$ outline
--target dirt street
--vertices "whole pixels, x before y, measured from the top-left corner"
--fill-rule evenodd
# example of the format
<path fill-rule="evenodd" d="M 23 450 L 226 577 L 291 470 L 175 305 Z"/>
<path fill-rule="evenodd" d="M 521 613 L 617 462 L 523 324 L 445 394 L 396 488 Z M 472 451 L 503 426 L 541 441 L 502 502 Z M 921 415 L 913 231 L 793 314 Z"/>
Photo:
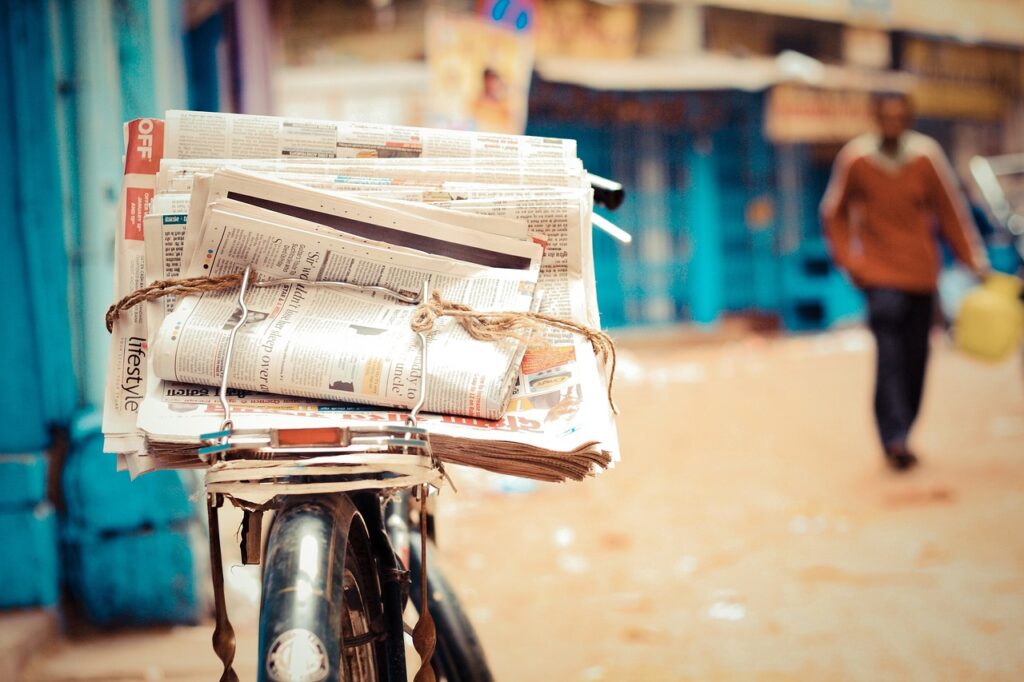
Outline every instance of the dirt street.
<path fill-rule="evenodd" d="M 937 336 L 924 411 L 913 440 L 924 464 L 908 476 L 884 469 L 869 413 L 873 354 L 866 331 L 855 329 L 822 335 L 773 340 L 756 337 L 715 345 L 682 346 L 669 340 L 624 342 L 618 394 L 623 460 L 614 470 L 583 484 L 533 486 L 472 472 L 455 472 L 460 494 L 444 493 L 439 506 L 440 557 L 480 633 L 499 681 L 698 680 L 1019 680 L 1024 678 L 1024 370 L 1018 358 L 994 368 L 960 357 Z M 216 679 L 208 627 L 125 635 L 63 645 L 38 661 L 31 680 L 165 679 Z M 243 680 L 254 675 L 255 612 L 238 614 Z"/>

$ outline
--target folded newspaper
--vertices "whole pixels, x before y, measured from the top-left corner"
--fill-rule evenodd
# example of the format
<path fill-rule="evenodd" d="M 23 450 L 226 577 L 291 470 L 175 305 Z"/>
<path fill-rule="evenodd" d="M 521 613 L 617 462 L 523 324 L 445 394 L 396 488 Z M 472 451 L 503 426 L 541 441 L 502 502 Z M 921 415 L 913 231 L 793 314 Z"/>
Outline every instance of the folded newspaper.
<path fill-rule="evenodd" d="M 612 465 L 619 455 L 604 371 L 587 339 L 559 329 L 545 329 L 533 338 L 474 339 L 454 318 L 439 318 L 428 333 L 429 363 L 424 369 L 410 320 L 423 287 L 476 312 L 541 313 L 591 327 L 599 327 L 591 246 L 592 192 L 571 140 L 171 110 L 164 121 L 144 118 L 125 124 L 125 171 L 115 252 L 115 299 L 119 299 L 154 281 L 179 278 L 215 278 L 251 268 L 256 277 L 245 298 L 249 311 L 242 320 L 236 288 L 154 300 L 123 312 L 114 323 L 104 413 L 106 446 L 132 474 L 163 468 L 200 467 L 201 434 L 218 430 L 225 415 L 217 395 L 232 329 L 238 326 L 227 383 L 235 429 L 298 429 L 403 422 L 418 398 L 424 370 L 429 374 L 420 424 L 428 428 L 434 453 L 441 461 L 544 480 L 579 479 Z"/>

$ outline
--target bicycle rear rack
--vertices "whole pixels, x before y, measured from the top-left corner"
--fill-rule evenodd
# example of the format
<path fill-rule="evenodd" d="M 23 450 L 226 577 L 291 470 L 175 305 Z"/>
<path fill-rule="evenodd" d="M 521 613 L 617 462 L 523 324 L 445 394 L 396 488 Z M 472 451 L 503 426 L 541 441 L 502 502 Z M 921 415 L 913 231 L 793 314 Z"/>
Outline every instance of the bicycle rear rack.
<path fill-rule="evenodd" d="M 219 524 L 219 510 L 226 498 L 243 511 L 240 548 L 244 564 L 260 564 L 262 514 L 276 505 L 280 495 L 331 493 L 376 489 L 381 490 L 432 485 L 439 488 L 442 480 L 452 483 L 440 461 L 432 452 L 428 430 L 418 425 L 418 416 L 425 402 L 428 379 L 427 335 L 417 332 L 422 373 L 417 400 L 403 424 L 369 424 L 356 427 L 278 428 L 235 428 L 227 387 L 237 335 L 249 316 L 245 298 L 250 288 L 294 285 L 331 287 L 355 292 L 383 294 L 409 306 L 424 302 L 430 294 L 427 280 L 418 294 L 377 286 L 362 286 L 344 282 L 322 282 L 288 278 L 253 281 L 251 266 L 246 268 L 238 290 L 236 312 L 238 319 L 229 331 L 218 396 L 224 417 L 217 431 L 200 435 L 204 444 L 197 453 L 209 465 L 206 476 L 211 561 L 216 625 L 213 636 L 213 647 L 224 667 L 220 682 L 239 682 L 232 666 L 235 653 L 235 635 L 227 614 Z"/>

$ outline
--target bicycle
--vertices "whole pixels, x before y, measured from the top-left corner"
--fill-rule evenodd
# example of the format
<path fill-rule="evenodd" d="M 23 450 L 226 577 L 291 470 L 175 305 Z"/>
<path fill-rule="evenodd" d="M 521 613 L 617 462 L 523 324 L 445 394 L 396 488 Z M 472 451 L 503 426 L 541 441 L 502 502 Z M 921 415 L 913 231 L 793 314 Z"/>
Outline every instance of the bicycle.
<path fill-rule="evenodd" d="M 446 475 L 430 452 L 428 433 L 415 422 L 421 403 L 413 408 L 405 425 L 371 425 L 363 429 L 305 429 L 302 433 L 282 431 L 256 435 L 232 433 L 226 383 L 234 336 L 229 341 L 220 395 L 225 421 L 221 431 L 202 436 L 210 445 L 199 451 L 213 463 L 207 478 L 210 547 L 216 621 L 213 646 L 224 666 L 221 682 L 237 681 L 233 668 L 234 634 L 226 610 L 218 510 L 228 498 L 244 511 L 240 546 L 243 564 L 264 564 L 259 631 L 259 682 L 321 682 L 325 680 L 404 682 L 407 678 L 404 611 L 411 600 L 421 619 L 411 632 L 421 663 L 416 682 L 442 678 L 451 682 L 490 682 L 494 679 L 477 635 L 444 574 L 426 558 L 436 550 L 427 489 Z M 289 467 L 286 461 L 264 471 L 268 453 L 283 452 L 297 459 L 341 453 L 372 455 L 318 468 Z M 621 184 L 591 175 L 596 201 L 614 211 L 625 197 Z M 240 315 L 235 330 L 244 322 L 247 275 L 239 292 Z M 228 453 L 227 436 L 240 436 L 248 445 Z M 275 514 L 263 543 L 262 515 L 270 510 Z M 426 368 L 426 340 L 420 335 L 421 350 Z M 244 464 L 242 471 L 226 466 L 231 462 Z"/>
<path fill-rule="evenodd" d="M 969 165 L 970 171 L 992 215 L 1013 242 L 1021 263 L 1024 263 L 1024 197 L 1021 192 L 1021 180 L 1024 176 L 1024 153 L 988 157 L 976 156 L 971 159 Z M 1010 178 L 1016 178 L 1016 195 L 1007 193 L 1005 183 Z"/>

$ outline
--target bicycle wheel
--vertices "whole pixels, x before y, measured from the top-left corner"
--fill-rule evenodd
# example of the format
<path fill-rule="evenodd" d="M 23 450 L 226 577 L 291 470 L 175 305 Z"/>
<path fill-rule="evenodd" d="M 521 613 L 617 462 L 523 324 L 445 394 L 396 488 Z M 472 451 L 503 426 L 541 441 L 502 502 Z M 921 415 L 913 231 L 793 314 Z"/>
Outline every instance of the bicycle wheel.
<path fill-rule="evenodd" d="M 428 562 L 427 570 L 428 586 L 428 607 L 435 624 L 437 639 L 433 662 L 438 675 L 449 682 L 494 682 L 477 634 L 461 607 L 458 599 L 436 562 Z M 418 608 L 421 603 L 420 577 L 422 569 L 420 533 L 413 531 L 410 535 L 410 551 L 411 595 L 414 605 Z M 436 555 L 437 549 L 432 540 L 428 540 L 428 554 Z"/>
<path fill-rule="evenodd" d="M 374 682 L 385 678 L 384 652 L 380 638 L 372 627 L 381 620 L 380 587 L 365 522 L 347 495 L 291 498 L 276 515 L 267 541 L 260 620 L 260 643 L 259 680 L 270 682 L 323 682 L 329 680 L 343 680 L 347 682 Z"/>

